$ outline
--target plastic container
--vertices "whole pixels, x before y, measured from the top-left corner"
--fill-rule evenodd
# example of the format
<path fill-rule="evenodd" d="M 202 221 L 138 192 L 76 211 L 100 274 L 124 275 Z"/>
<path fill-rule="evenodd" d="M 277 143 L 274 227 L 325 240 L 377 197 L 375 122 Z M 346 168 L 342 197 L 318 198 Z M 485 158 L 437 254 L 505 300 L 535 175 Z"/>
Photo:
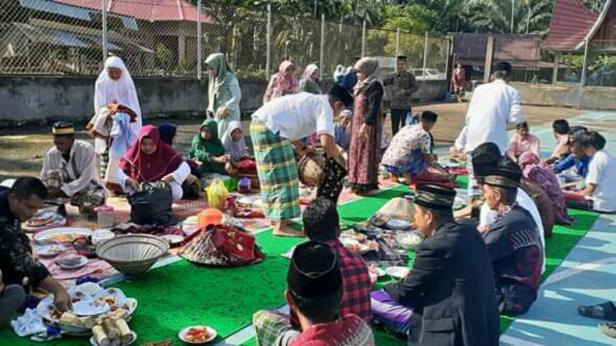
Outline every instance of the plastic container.
<path fill-rule="evenodd" d="M 218 225 L 222 223 L 223 219 L 223 214 L 220 210 L 213 208 L 209 208 L 204 210 L 198 214 L 198 228 L 204 228 L 210 225 Z"/>
<path fill-rule="evenodd" d="M 116 224 L 114 212 L 114 207 L 106 205 L 101 205 L 95 209 L 97 216 L 97 227 L 100 229 L 109 229 L 113 228 Z"/>

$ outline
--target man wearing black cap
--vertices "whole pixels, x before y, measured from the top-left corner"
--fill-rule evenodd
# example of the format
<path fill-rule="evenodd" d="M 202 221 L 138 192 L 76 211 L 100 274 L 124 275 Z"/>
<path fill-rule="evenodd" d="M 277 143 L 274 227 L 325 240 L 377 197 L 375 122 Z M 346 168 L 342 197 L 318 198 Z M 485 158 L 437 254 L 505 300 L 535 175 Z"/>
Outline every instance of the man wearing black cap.
<path fill-rule="evenodd" d="M 485 177 L 493 174 L 499 167 L 499 162 L 506 156 L 502 156 L 497 146 L 493 143 L 485 143 L 476 148 L 472 155 L 472 164 L 476 173 L 477 180 L 481 183 Z M 529 212 L 536 224 L 538 229 L 538 236 L 541 238 L 542 250 L 545 245 L 545 230 L 543 223 L 542 216 L 550 211 L 549 210 L 542 214 L 539 210 L 537 203 L 533 199 L 524 189 L 523 186 L 517 187 L 516 199 L 515 201 L 517 205 Z M 485 231 L 489 225 L 494 223 L 498 218 L 498 212 L 491 209 L 487 203 L 484 203 L 481 208 L 479 216 L 479 231 Z M 543 265 L 542 272 L 546 269 Z"/>
<path fill-rule="evenodd" d="M 255 328 L 259 345 L 288 345 L 292 346 L 311 345 L 318 345 L 341 346 L 345 345 L 370 346 L 374 345 L 374 339 L 370 328 L 367 323 L 355 315 L 340 316 L 340 309 L 343 293 L 343 281 L 337 256 L 335 251 L 325 243 L 310 241 L 297 246 L 294 251 L 288 271 L 287 280 L 287 288 L 285 295 L 292 314 L 297 317 L 301 333 L 292 329 L 288 317 L 274 312 L 260 311 L 253 316 L 253 324 Z"/>
<path fill-rule="evenodd" d="M 466 121 L 467 133 L 464 151 L 469 155 L 480 145 L 487 142 L 496 143 L 502 155 L 506 152 L 508 144 L 507 128 L 508 124 L 516 125 L 524 121 L 522 110 L 520 94 L 516 89 L 508 84 L 512 70 L 511 65 L 507 62 L 501 62 L 496 65 L 492 83 L 481 85 L 475 88 L 467 110 Z M 468 162 L 469 174 L 469 187 L 473 188 L 475 184 L 469 158 Z"/>
<path fill-rule="evenodd" d="M 373 292 L 373 313 L 378 320 L 380 316 L 386 316 L 379 309 L 387 299 L 381 296 L 385 293 L 398 304 L 413 310 L 409 320 L 408 340 L 410 345 L 497 345 L 499 337 L 499 321 L 490 259 L 484 242 L 479 233 L 471 226 L 458 224 L 453 220 L 452 207 L 456 193 L 453 189 L 436 185 L 417 185 L 415 204 L 414 222 L 420 232 L 427 238 L 416 247 L 416 255 L 411 272 L 401 281 L 386 285 L 383 292 Z"/>
<path fill-rule="evenodd" d="M 540 283 L 544 258 L 543 249 L 537 226 L 529 212 L 521 207 L 515 202 L 522 173 L 519 167 L 510 158 L 506 157 L 500 161 L 496 170 L 482 180 L 485 202 L 493 210 L 498 212 L 499 218 L 493 223 L 488 226 L 483 235 L 492 263 L 496 286 L 498 306 L 500 313 L 513 316 L 525 313 L 536 298 Z"/>
<path fill-rule="evenodd" d="M 336 144 L 333 119 L 338 116 L 343 109 L 350 106 L 353 100 L 351 96 L 343 87 L 336 85 L 325 95 L 316 95 L 304 92 L 275 99 L 267 103 L 253 113 L 250 129 L 261 188 L 261 196 L 264 203 L 265 216 L 273 222 L 275 235 L 303 236 L 303 234 L 292 229 L 288 225 L 287 221 L 300 215 L 298 174 L 293 147 L 300 157 L 312 151 L 301 140 L 315 133 L 319 136 L 322 145 L 329 160 L 335 160 L 341 171 L 346 171 L 346 162 Z M 335 186 L 332 190 L 338 190 Z"/>
<path fill-rule="evenodd" d="M 74 125 L 70 122 L 63 121 L 54 123 L 52 130 L 55 145 L 46 153 L 41 174 L 41 178 L 49 188 L 50 197 L 63 197 L 70 198 L 71 204 L 79 207 L 82 214 L 93 214 L 94 208 L 105 203 L 105 192 L 96 173 L 96 165 L 94 147 L 87 142 L 75 139 L 75 132 Z"/>
<path fill-rule="evenodd" d="M 384 87 L 390 86 L 391 90 L 391 113 L 392 135 L 396 135 L 400 127 L 406 123 L 406 118 L 412 109 L 412 95 L 419 90 L 414 75 L 408 71 L 407 58 L 406 56 L 401 55 L 396 58 L 397 66 L 397 70 L 395 74 L 383 80 Z"/>

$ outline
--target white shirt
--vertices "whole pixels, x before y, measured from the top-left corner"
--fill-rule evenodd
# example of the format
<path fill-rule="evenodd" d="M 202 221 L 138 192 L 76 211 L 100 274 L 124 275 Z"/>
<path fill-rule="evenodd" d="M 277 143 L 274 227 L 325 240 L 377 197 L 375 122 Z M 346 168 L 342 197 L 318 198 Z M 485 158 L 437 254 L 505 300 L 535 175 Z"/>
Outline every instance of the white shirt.
<path fill-rule="evenodd" d="M 68 163 L 64 158 L 59 150 L 54 146 L 46 154 L 40 176 L 43 181 L 49 178 L 49 174 L 54 170 L 62 174 L 63 183 L 60 188 L 69 198 L 87 188 L 91 182 L 95 182 L 100 185 L 98 178 L 96 167 L 95 154 L 93 146 L 85 141 L 75 140 L 72 146 Z"/>
<path fill-rule="evenodd" d="M 464 151 L 466 145 L 467 139 L 467 133 L 468 129 L 467 126 L 464 126 L 456 139 L 454 144 L 455 148 L 459 150 Z"/>
<path fill-rule="evenodd" d="M 614 186 L 616 183 L 616 159 L 606 152 L 602 150 L 594 154 L 589 164 L 588 173 L 586 179 L 586 184 L 590 184 L 597 185 L 592 196 L 595 210 L 603 212 L 616 212 L 616 190 Z"/>
<path fill-rule="evenodd" d="M 516 89 L 506 83 L 502 80 L 496 80 L 490 83 L 478 86 L 474 91 L 468 109 L 466 117 L 467 134 L 465 148 L 465 152 L 470 153 L 478 146 L 484 143 L 489 142 L 495 143 L 504 155 L 508 145 L 507 124 L 509 122 L 516 124 L 523 122 L 523 118 L 520 94 Z"/>
<path fill-rule="evenodd" d="M 545 247 L 544 230 L 540 214 L 536 205 L 530 196 L 525 191 L 518 187 L 517 192 L 516 203 L 521 207 L 530 213 L 537 226 L 543 249 L 544 261 L 543 260 L 542 274 L 545 270 Z M 497 211 L 493 210 L 485 203 L 481 206 L 480 215 L 479 226 L 486 226 L 495 222 L 498 214 Z"/>
<path fill-rule="evenodd" d="M 260 121 L 270 129 L 273 133 L 277 133 L 282 137 L 291 141 L 299 140 L 309 136 L 316 132 L 318 135 L 325 134 L 334 136 L 333 111 L 327 95 L 316 95 L 304 92 L 297 94 L 289 95 L 274 99 L 265 104 L 252 115 L 252 119 Z"/>

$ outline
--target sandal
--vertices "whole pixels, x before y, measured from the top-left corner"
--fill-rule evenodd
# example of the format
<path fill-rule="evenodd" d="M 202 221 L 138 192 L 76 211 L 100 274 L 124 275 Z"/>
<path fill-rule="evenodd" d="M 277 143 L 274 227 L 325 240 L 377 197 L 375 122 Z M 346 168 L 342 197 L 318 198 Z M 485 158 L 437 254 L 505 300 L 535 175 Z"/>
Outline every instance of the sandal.
<path fill-rule="evenodd" d="M 596 319 L 600 319 L 610 321 L 616 321 L 616 306 L 610 301 L 604 303 L 592 306 L 578 306 L 578 313 L 583 316 Z"/>
<path fill-rule="evenodd" d="M 600 323 L 599 326 L 600 330 L 606 335 L 612 338 L 616 338 L 616 323 L 612 322 L 606 322 L 604 323 Z"/>

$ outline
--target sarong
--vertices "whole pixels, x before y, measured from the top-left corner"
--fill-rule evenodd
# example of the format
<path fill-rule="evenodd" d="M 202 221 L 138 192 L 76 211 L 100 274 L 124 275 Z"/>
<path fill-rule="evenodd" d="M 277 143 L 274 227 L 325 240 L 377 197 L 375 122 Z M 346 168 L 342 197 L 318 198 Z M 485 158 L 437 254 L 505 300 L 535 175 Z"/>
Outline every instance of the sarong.
<path fill-rule="evenodd" d="M 272 220 L 292 219 L 300 215 L 299 192 L 299 183 L 297 167 L 291 143 L 287 140 L 272 132 L 268 127 L 261 123 L 253 120 L 250 126 L 250 132 L 253 145 L 263 204 L 266 217 Z"/>

